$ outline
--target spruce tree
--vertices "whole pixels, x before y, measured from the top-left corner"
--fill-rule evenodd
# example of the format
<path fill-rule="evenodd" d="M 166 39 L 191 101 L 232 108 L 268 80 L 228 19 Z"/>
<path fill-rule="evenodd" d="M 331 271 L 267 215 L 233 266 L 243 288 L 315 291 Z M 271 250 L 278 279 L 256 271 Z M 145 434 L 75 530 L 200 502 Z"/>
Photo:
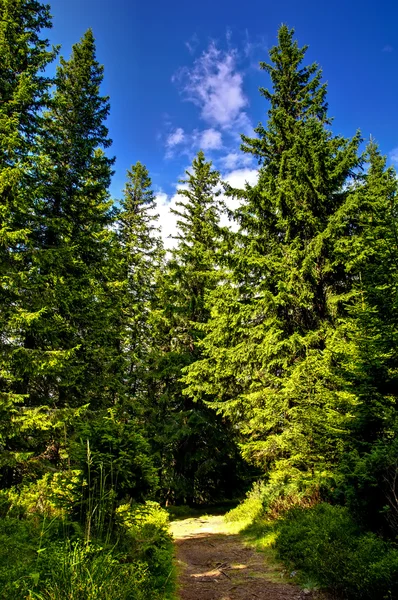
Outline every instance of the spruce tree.
<path fill-rule="evenodd" d="M 163 246 L 156 224 L 157 220 L 155 199 L 149 174 L 145 166 L 138 162 L 127 173 L 127 180 L 120 206 L 116 213 L 115 234 L 108 260 L 111 307 L 106 326 L 111 328 L 110 338 L 114 340 L 115 360 L 111 363 L 115 395 L 108 410 L 98 412 L 79 429 L 79 435 L 90 440 L 95 468 L 94 487 L 101 481 L 102 473 L 106 471 L 108 480 L 105 485 L 110 496 L 125 500 L 142 501 L 152 495 L 157 487 L 158 477 L 152 454 L 151 439 L 151 429 L 160 427 L 158 423 L 151 423 L 153 412 L 150 404 L 156 384 L 151 377 L 153 368 L 152 359 L 157 343 L 152 323 L 155 300 L 155 283 L 163 258 Z M 84 466 L 84 449 L 80 446 L 80 461 Z"/>
<path fill-rule="evenodd" d="M 398 421 L 397 417 L 398 385 L 397 364 L 398 306 L 396 293 L 398 278 L 398 245 L 397 178 L 393 168 L 386 168 L 386 160 L 380 153 L 375 142 L 370 141 L 365 156 L 368 167 L 329 226 L 328 234 L 334 242 L 333 262 L 342 268 L 351 284 L 349 294 L 344 289 L 334 300 L 344 306 L 346 314 L 336 333 L 335 346 L 343 387 L 355 400 L 350 422 L 350 435 L 345 444 L 345 453 L 341 468 L 342 477 L 337 491 L 344 493 L 345 499 L 360 516 L 367 518 L 371 526 L 382 524 L 381 515 L 385 518 L 393 534 L 398 531 L 397 475 Z"/>
<path fill-rule="evenodd" d="M 104 71 L 95 59 L 95 45 L 92 32 L 88 31 L 80 42 L 74 46 L 70 61 L 62 59 L 55 78 L 56 87 L 48 108 L 41 117 L 41 128 L 30 157 L 30 174 L 37 184 L 29 211 L 29 237 L 24 251 L 25 271 L 19 273 L 19 307 L 13 324 L 17 331 L 17 342 L 11 356 L 10 369 L 15 382 L 12 389 L 23 397 L 21 411 L 13 418 L 21 434 L 14 436 L 11 449 L 24 459 L 32 457 L 30 463 L 40 474 L 49 462 L 60 466 L 65 458 L 68 426 L 85 407 L 95 410 L 102 408 L 114 400 L 120 379 L 113 369 L 118 357 L 111 322 L 113 314 L 110 285 L 108 280 L 110 249 L 114 235 L 110 229 L 112 218 L 108 187 L 110 182 L 112 159 L 108 159 L 102 150 L 110 145 L 104 122 L 109 112 L 109 101 L 98 94 Z"/>
<path fill-rule="evenodd" d="M 146 392 L 145 375 L 148 369 L 148 361 L 155 342 L 150 322 L 151 312 L 154 307 L 156 290 L 155 285 L 157 276 L 163 260 L 163 245 L 156 223 L 158 217 L 155 213 L 156 201 L 148 171 L 145 166 L 138 162 L 127 172 L 127 181 L 124 191 L 124 197 L 121 202 L 121 211 L 118 217 L 118 235 L 121 255 L 118 263 L 121 270 L 122 292 L 123 296 L 121 309 L 121 317 L 124 323 L 124 335 L 123 350 L 126 362 L 127 395 L 135 399 Z"/>
<path fill-rule="evenodd" d="M 32 150 L 33 137 L 37 132 L 39 122 L 38 113 L 46 104 L 47 96 L 51 80 L 42 73 L 45 68 L 55 57 L 55 50 L 50 49 L 48 40 L 41 37 L 41 31 L 52 27 L 49 7 L 35 0 L 0 0 L 0 94 L 1 98 L 0 117 L 1 144 L 0 149 L 0 163 L 2 167 L 2 191 L 16 181 L 11 176 L 7 186 L 7 176 L 11 175 L 11 169 L 19 158 L 22 166 L 27 154 Z M 7 165 L 10 171 L 3 171 Z"/>
<path fill-rule="evenodd" d="M 34 206 L 38 193 L 39 182 L 32 167 L 32 158 L 35 154 L 37 138 L 41 130 L 40 112 L 47 106 L 51 80 L 42 73 L 46 67 L 54 58 L 56 51 L 51 49 L 48 42 L 42 35 L 42 31 L 51 27 L 51 20 L 48 7 L 34 0 L 0 0 L 0 234 L 0 409 L 1 413 L 0 444 L 1 457 L 0 462 L 2 483 L 7 486 L 17 473 L 19 460 L 14 453 L 11 440 L 15 437 L 14 417 L 26 399 L 21 373 L 14 367 L 25 341 L 24 331 L 39 315 L 28 307 L 27 298 L 32 260 L 33 242 L 33 222 Z"/>
<path fill-rule="evenodd" d="M 236 473 L 239 468 L 236 449 L 230 432 L 223 420 L 201 402 L 196 403 L 184 395 L 184 386 L 181 379 L 185 368 L 201 357 L 200 343 L 203 336 L 202 328 L 209 318 L 208 293 L 216 287 L 220 277 L 218 265 L 222 250 L 223 230 L 219 222 L 222 205 L 218 198 L 220 194 L 220 175 L 205 158 L 201 150 L 193 160 L 191 172 L 186 172 L 187 178 L 181 181 L 184 186 L 177 191 L 181 198 L 173 211 L 177 218 L 177 244 L 171 252 L 171 256 L 159 286 L 159 306 L 160 310 L 159 339 L 161 350 L 158 357 L 157 370 L 162 382 L 158 398 L 158 420 L 164 427 L 155 434 L 161 469 L 161 485 L 167 501 L 198 503 L 224 495 L 228 486 L 234 487 L 237 483 Z"/>
<path fill-rule="evenodd" d="M 46 382 L 39 375 L 44 387 L 38 391 L 39 396 L 51 397 L 57 407 L 69 406 L 76 407 L 91 403 L 93 408 L 109 401 L 110 387 L 105 377 L 110 377 L 108 359 L 112 343 L 106 326 L 110 313 L 108 275 L 107 271 L 113 234 L 109 229 L 113 221 L 112 204 L 108 191 L 114 159 L 107 157 L 103 151 L 111 145 L 105 121 L 109 113 L 109 98 L 101 96 L 99 91 L 103 76 L 103 68 L 96 60 L 93 32 L 89 29 L 80 42 L 73 46 L 71 58 L 67 61 L 62 58 L 56 77 L 56 87 L 49 111 L 44 115 L 45 132 L 41 140 L 37 167 L 42 181 L 40 199 L 36 207 L 36 242 L 40 251 L 36 262 L 37 295 L 31 300 L 46 309 L 46 315 L 37 334 L 41 350 L 58 352 L 57 360 Z"/>
<path fill-rule="evenodd" d="M 323 234 L 331 218 L 343 203 L 348 193 L 346 185 L 359 163 L 357 156 L 359 135 L 350 140 L 331 135 L 326 100 L 326 85 L 321 83 L 322 75 L 318 65 L 302 66 L 306 48 L 299 48 L 290 29 L 283 24 L 278 33 L 278 44 L 270 50 L 271 64 L 260 63 L 270 76 L 274 91 L 259 89 L 269 103 L 267 126 L 258 125 L 255 138 L 243 137 L 243 151 L 252 153 L 260 163 L 258 184 L 243 190 L 228 190 L 242 202 L 234 215 L 240 227 L 230 261 L 230 277 L 214 293 L 212 314 L 203 343 L 204 359 L 192 365 L 186 378 L 191 396 L 208 402 L 235 423 L 244 456 L 278 479 L 316 482 L 330 473 L 340 449 L 340 439 L 349 402 L 337 393 L 337 382 L 330 369 L 331 356 L 327 348 L 337 314 L 331 300 L 332 291 L 340 285 L 341 273 L 330 268 L 327 258 L 329 250 Z"/>

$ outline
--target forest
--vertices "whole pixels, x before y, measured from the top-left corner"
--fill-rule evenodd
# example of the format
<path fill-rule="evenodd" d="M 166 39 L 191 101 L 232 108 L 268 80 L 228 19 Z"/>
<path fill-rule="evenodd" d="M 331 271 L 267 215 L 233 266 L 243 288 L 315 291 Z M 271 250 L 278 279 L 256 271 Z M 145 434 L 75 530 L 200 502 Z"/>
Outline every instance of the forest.
<path fill-rule="evenodd" d="M 170 251 L 164 250 L 150 173 L 139 161 L 128 169 L 122 199 L 113 199 L 109 191 L 114 165 L 107 125 L 111 101 L 100 93 L 104 69 L 97 61 L 94 34 L 88 29 L 67 59 L 45 37 L 51 25 L 51 8 L 37 0 L 0 0 L 0 587 L 3 599 L 138 600 L 175 599 L 175 570 L 167 510 L 175 506 L 199 507 L 245 498 L 227 517 L 232 520 L 245 512 L 255 530 L 275 522 L 278 556 L 344 598 L 398 598 L 398 178 L 373 139 L 364 140 L 359 130 L 351 139 L 334 134 L 321 67 L 306 62 L 306 46 L 299 46 L 294 30 L 283 24 L 268 59 L 259 66 L 272 80 L 271 90 L 260 87 L 265 117 L 250 136 L 242 135 L 241 152 L 252 155 L 258 163 L 258 183 L 234 190 L 199 150 L 180 185 L 175 243 Z M 49 64 L 59 62 L 54 77 L 47 76 Z"/>

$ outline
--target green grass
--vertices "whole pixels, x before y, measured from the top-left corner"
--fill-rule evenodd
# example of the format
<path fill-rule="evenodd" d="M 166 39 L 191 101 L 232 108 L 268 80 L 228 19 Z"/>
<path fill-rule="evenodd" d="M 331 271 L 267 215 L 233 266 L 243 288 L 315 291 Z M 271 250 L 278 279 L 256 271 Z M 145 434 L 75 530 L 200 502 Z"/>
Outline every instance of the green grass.
<path fill-rule="evenodd" d="M 118 513 L 117 540 L 111 545 L 108 540 L 92 540 L 88 543 L 73 528 L 69 528 L 70 538 L 66 534 L 68 528 L 57 519 L 47 522 L 36 515 L 22 519 L 10 518 L 0 519 L 0 587 L 2 600 L 173 600 L 175 596 L 175 572 L 172 541 L 168 531 L 168 518 L 166 512 L 153 502 L 134 507 L 122 506 Z"/>
<path fill-rule="evenodd" d="M 84 486 L 78 471 L 47 476 L 20 489 L 3 490 L 0 495 L 0 600 L 174 600 L 176 587 L 173 544 L 169 529 L 169 516 L 156 502 L 117 505 L 115 491 L 99 464 L 100 479 L 91 486 Z M 87 442 L 87 462 L 89 472 L 91 463 L 89 445 Z"/>
<path fill-rule="evenodd" d="M 258 519 L 257 521 L 245 526 L 240 533 L 245 542 L 248 543 L 264 556 L 264 559 L 267 565 L 267 579 L 276 582 L 290 580 L 289 575 L 285 567 L 278 557 L 275 545 L 277 534 L 277 530 L 276 523 L 262 519 Z"/>
<path fill-rule="evenodd" d="M 322 503 L 310 509 L 293 509 L 277 523 L 277 534 L 275 543 L 278 554 L 285 562 L 300 571 L 301 580 L 305 579 L 316 582 L 321 586 L 329 589 L 344 598 L 355 600 L 393 599 L 398 597 L 398 548 L 371 532 L 362 531 L 345 508 Z"/>
<path fill-rule="evenodd" d="M 239 531 L 244 540 L 264 554 L 268 565 L 272 566 L 273 575 L 278 582 L 282 576 L 289 581 L 294 574 L 294 581 L 309 589 L 326 589 L 347 600 L 392 600 L 398 597 L 398 545 L 386 541 L 371 532 L 363 531 L 345 508 L 322 503 L 309 507 L 294 508 L 280 514 L 278 519 L 270 518 L 262 498 L 262 491 L 259 487 L 253 491 L 239 507 L 226 515 L 226 522 L 235 532 Z"/>

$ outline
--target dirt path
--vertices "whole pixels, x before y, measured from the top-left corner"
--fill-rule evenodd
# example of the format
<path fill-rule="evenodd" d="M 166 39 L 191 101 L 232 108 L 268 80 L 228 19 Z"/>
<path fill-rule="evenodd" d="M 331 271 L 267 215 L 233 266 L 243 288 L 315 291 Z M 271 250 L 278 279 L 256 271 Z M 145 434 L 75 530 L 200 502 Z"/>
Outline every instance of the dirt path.
<path fill-rule="evenodd" d="M 187 519 L 172 522 L 171 527 L 176 542 L 176 552 L 179 570 L 179 587 L 181 600 L 286 600 L 313 599 L 314 597 L 308 590 L 302 591 L 298 586 L 284 582 L 282 569 L 274 565 L 267 565 L 263 555 L 244 545 L 239 536 L 229 533 L 223 522 L 223 516 L 207 516 L 205 517 Z"/>

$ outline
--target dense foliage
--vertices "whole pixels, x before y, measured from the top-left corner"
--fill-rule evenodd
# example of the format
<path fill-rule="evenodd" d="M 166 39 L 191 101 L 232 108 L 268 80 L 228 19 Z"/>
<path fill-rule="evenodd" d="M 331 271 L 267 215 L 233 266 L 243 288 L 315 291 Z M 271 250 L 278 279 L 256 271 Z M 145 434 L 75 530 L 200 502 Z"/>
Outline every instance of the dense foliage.
<path fill-rule="evenodd" d="M 349 514 L 346 508 L 324 504 L 320 504 L 309 510 L 296 509 L 290 512 L 284 521 L 280 522 L 276 546 L 281 557 L 304 572 L 306 576 L 346 598 L 358 599 L 395 598 L 398 592 L 398 550 L 373 533 L 362 531 Z"/>
<path fill-rule="evenodd" d="M 284 519 L 278 540 L 280 555 L 349 597 L 396 593 L 397 551 L 380 536 L 393 539 L 398 533 L 398 239 L 397 178 L 372 139 L 363 152 L 359 132 L 349 139 L 334 134 L 326 100 L 327 88 L 317 63 L 305 67 L 306 47 L 300 48 L 288 26 L 282 25 L 268 62 L 259 64 L 270 78 L 272 89 L 259 88 L 268 105 L 268 122 L 257 126 L 254 137 L 242 136 L 242 150 L 258 161 L 258 183 L 241 189 L 230 188 L 200 150 L 178 191 L 176 243 L 170 253 L 164 251 L 157 222 L 156 199 L 148 169 L 138 161 L 129 169 L 122 199 L 114 202 L 109 193 L 114 158 L 107 153 L 111 143 L 106 125 L 111 103 L 101 93 L 103 68 L 96 59 L 95 40 L 91 29 L 74 45 L 70 59 L 61 58 L 54 79 L 43 74 L 58 53 L 41 34 L 52 25 L 48 7 L 35 0 L 0 0 L 0 540 L 0 581 L 4 598 L 116 598 L 136 599 L 169 597 L 174 587 L 167 519 L 159 504 L 201 504 L 240 496 L 254 475 L 263 478 L 244 505 L 255 520 L 265 512 L 278 517 L 296 505 L 302 508 Z M 225 214 L 235 221 L 234 229 L 220 225 Z M 227 211 L 223 197 L 235 200 L 235 210 Z"/>

